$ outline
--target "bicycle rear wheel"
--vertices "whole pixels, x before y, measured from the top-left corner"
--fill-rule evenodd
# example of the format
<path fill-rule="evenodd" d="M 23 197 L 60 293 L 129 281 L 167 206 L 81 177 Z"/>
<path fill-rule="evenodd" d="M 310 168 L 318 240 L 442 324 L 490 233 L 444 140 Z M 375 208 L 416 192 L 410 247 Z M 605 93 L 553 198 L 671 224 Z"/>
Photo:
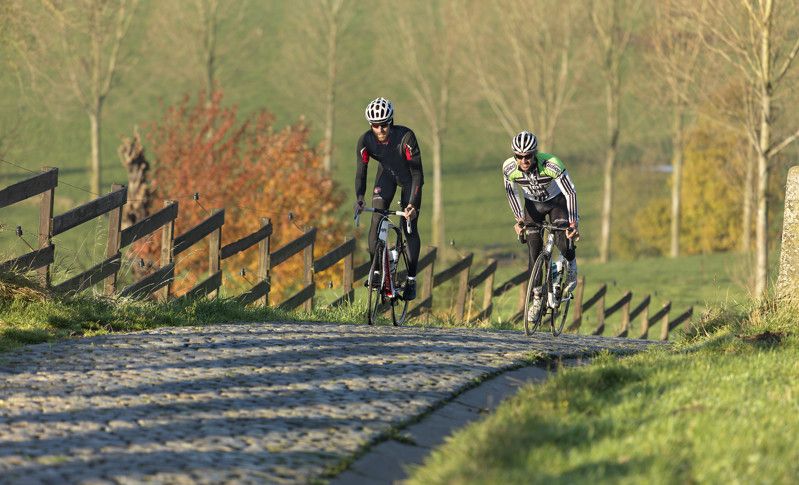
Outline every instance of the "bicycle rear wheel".
<path fill-rule="evenodd" d="M 401 244 L 401 237 L 397 234 L 395 244 L 390 247 L 398 252 L 398 259 L 397 264 L 392 273 L 392 279 L 397 293 L 391 302 L 392 321 L 395 326 L 402 325 L 406 320 L 409 303 L 398 293 L 403 290 L 407 280 L 408 268 L 408 258 L 406 253 L 407 249 L 404 244 Z"/>
<path fill-rule="evenodd" d="M 546 298 L 550 276 L 550 256 L 543 250 L 539 255 L 534 264 L 528 284 L 523 317 L 526 335 L 530 335 L 538 329 L 542 321 L 547 308 Z M 541 302 L 537 312 L 531 312 L 533 305 L 533 301 L 537 292 L 540 296 Z"/>
<path fill-rule="evenodd" d="M 378 243 L 375 249 L 375 252 L 369 272 L 367 288 L 368 292 L 367 322 L 370 326 L 376 323 L 379 307 L 382 301 L 383 272 L 381 263 L 384 257 L 384 253 L 382 244 Z"/>

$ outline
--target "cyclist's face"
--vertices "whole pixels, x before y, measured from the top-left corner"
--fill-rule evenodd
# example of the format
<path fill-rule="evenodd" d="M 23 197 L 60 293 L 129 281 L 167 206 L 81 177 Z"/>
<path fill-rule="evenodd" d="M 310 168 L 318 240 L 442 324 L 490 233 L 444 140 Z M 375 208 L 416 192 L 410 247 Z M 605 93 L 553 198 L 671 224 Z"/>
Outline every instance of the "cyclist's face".
<path fill-rule="evenodd" d="M 514 156 L 519 167 L 523 171 L 528 171 L 531 167 L 532 163 L 535 153 L 529 153 L 531 154 L 521 155 L 515 154 Z"/>
<path fill-rule="evenodd" d="M 387 140 L 390 129 L 390 125 L 387 121 L 386 123 L 375 123 L 371 124 L 371 128 L 376 137 L 378 141 L 382 143 Z"/>

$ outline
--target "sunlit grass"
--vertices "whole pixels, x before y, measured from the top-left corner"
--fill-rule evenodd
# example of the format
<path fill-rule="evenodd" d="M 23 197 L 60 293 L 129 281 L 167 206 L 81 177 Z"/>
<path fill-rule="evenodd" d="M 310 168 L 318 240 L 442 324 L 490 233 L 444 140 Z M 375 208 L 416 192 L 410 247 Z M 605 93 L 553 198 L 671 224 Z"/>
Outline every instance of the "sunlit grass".
<path fill-rule="evenodd" d="M 658 348 L 624 359 L 604 354 L 586 367 L 563 369 L 543 385 L 527 386 L 486 419 L 463 430 L 431 455 L 410 483 L 792 483 L 799 474 L 799 455 L 794 444 L 799 425 L 799 366 L 795 358 L 799 345 L 795 327 L 799 312 L 772 304 L 743 311 L 716 310 L 700 323 L 695 335 L 682 337 L 673 348 Z"/>

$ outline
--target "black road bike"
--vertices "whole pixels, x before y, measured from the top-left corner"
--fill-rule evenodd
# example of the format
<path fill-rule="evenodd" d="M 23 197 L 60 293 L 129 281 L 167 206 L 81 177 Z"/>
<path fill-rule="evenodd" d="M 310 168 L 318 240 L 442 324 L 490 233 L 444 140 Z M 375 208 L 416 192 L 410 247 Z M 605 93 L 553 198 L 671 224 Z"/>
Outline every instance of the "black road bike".
<path fill-rule="evenodd" d="M 573 297 L 572 291 L 563 294 L 567 281 L 567 263 L 561 255 L 553 262 L 554 234 L 558 231 L 566 231 L 569 226 L 560 224 L 538 223 L 526 223 L 524 230 L 520 235 L 520 241 L 524 243 L 526 237 L 540 235 L 544 242 L 543 247 L 533 266 L 528 283 L 523 317 L 526 335 L 530 335 L 538 329 L 543 321 L 548 317 L 553 337 L 561 334 L 565 324 L 570 303 Z M 533 302 L 537 294 L 542 300 L 537 312 L 532 311 L 534 307 Z M 574 243 L 569 239 L 569 245 Z"/>
<path fill-rule="evenodd" d="M 404 212 L 364 207 L 363 211 L 376 213 L 381 215 L 378 227 L 378 236 L 367 282 L 368 294 L 367 323 L 372 325 L 377 323 L 390 307 L 392 325 L 397 326 L 403 324 L 407 318 L 409 302 L 403 299 L 402 294 L 405 287 L 408 271 L 408 261 L 407 246 L 403 231 L 388 218 L 392 216 L 404 216 Z M 406 229 L 409 235 L 411 230 L 410 221 L 406 221 Z M 357 228 L 360 215 L 356 213 L 354 222 Z"/>

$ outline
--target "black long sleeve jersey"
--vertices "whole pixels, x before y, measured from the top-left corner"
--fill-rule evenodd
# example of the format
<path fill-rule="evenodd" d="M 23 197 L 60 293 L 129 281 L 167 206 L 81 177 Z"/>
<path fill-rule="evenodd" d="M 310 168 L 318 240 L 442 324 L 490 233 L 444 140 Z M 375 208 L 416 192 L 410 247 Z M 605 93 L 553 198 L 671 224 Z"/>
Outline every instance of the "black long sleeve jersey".
<path fill-rule="evenodd" d="M 410 196 L 409 203 L 419 210 L 421 188 L 424 182 L 421 155 L 415 135 L 411 129 L 398 125 L 392 125 L 387 142 L 383 144 L 379 143 L 371 129 L 367 131 L 359 138 L 356 148 L 356 165 L 355 188 L 356 196 L 364 196 L 366 189 L 366 179 L 368 162 L 370 158 L 377 160 L 384 171 L 391 173 L 398 185 L 409 191 Z"/>

